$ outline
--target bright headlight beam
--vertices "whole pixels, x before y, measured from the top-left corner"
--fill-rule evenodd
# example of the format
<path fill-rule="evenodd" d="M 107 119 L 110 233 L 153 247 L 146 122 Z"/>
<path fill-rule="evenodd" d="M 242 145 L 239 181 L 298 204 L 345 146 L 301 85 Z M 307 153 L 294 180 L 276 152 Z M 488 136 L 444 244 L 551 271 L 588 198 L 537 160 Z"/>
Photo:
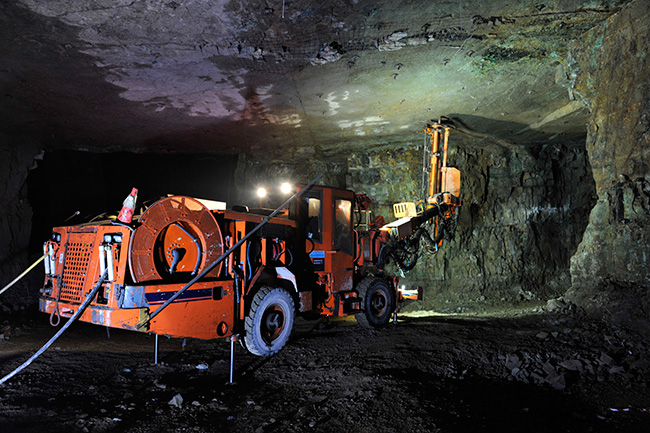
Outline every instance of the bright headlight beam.
<path fill-rule="evenodd" d="M 288 183 L 286 182 L 281 184 L 280 189 L 283 195 L 284 194 L 288 194 L 292 192 L 292 186 Z"/>

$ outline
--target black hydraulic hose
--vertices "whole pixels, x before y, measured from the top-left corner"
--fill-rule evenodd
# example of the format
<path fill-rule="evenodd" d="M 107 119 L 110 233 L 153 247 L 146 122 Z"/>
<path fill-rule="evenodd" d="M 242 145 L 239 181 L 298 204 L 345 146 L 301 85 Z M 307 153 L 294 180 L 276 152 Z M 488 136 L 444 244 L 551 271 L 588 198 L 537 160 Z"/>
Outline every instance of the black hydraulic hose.
<path fill-rule="evenodd" d="M 290 267 L 293 263 L 293 259 L 294 261 L 293 255 L 291 252 L 291 250 L 287 248 L 286 250 L 285 248 L 285 254 L 288 255 L 289 259 L 289 263 L 285 265 L 288 267 Z"/>
<path fill-rule="evenodd" d="M 245 274 L 246 280 L 246 287 L 248 287 L 248 283 L 249 283 L 252 277 L 252 266 L 250 260 L 250 248 L 251 244 L 249 243 L 246 248 L 245 256 L 246 270 L 246 276 Z"/>
<path fill-rule="evenodd" d="M 197 239 L 194 237 L 177 222 L 176 222 L 172 225 L 175 225 L 182 230 L 185 234 L 189 236 L 195 245 L 197 249 L 198 256 L 196 264 L 194 269 L 191 274 L 191 275 L 195 275 L 197 272 L 202 260 L 202 251 Z"/>
<path fill-rule="evenodd" d="M 431 236 L 424 227 L 420 227 L 411 238 L 407 240 L 408 244 L 407 246 L 403 247 L 396 245 L 384 245 L 380 251 L 379 254 L 378 266 L 383 264 L 386 254 L 392 258 L 403 271 L 410 271 L 415 267 L 419 258 L 419 247 L 422 236 L 425 236 L 432 245 L 438 245 L 444 236 L 444 230 L 442 226 L 435 238 L 431 238 Z M 411 258 L 407 264 L 400 258 L 396 251 L 396 250 L 400 250 L 404 252 L 405 255 L 411 255 Z M 416 250 L 413 252 L 409 251 L 406 247 L 411 246 Z M 383 252 L 385 248 L 387 252 Z"/>
<path fill-rule="evenodd" d="M 435 239 L 432 239 L 429 233 L 424 229 L 422 229 L 423 233 L 422 234 L 426 236 L 430 242 L 434 245 L 438 245 L 442 240 L 444 236 L 444 231 L 445 231 L 442 226 L 441 226 Z"/>
<path fill-rule="evenodd" d="M 100 277 L 98 281 L 90 293 L 88 294 L 83 302 L 77 310 L 55 335 L 40 349 L 31 357 L 16 369 L 7 375 L 0 379 L 0 385 L 7 381 L 27 367 L 58 339 L 67 328 L 80 316 L 95 296 L 102 285 L 107 275 L 108 271 L 107 268 Z"/>
<path fill-rule="evenodd" d="M 419 256 L 418 250 L 419 252 L 420 239 L 422 235 L 426 231 L 424 228 L 420 227 L 416 232 L 412 238 L 408 240 L 408 247 L 415 251 L 410 251 L 405 248 L 402 250 L 407 254 L 411 254 L 412 258 L 409 260 L 408 264 L 404 263 L 394 252 L 393 257 L 398 263 L 403 270 L 410 271 L 416 266 Z"/>
<path fill-rule="evenodd" d="M 428 221 L 437 216 L 442 216 L 443 212 L 441 205 L 437 204 L 435 206 L 425 210 L 412 220 L 419 224 L 418 229 L 409 237 L 401 241 L 393 240 L 388 243 L 383 245 L 379 251 L 377 267 L 381 270 L 389 257 L 393 259 L 400 269 L 405 271 L 409 271 L 413 269 L 417 263 L 419 256 L 420 243 L 423 235 L 437 250 L 437 245 L 442 241 L 446 234 L 450 231 L 447 225 L 448 218 L 442 217 L 436 237 L 433 239 L 424 225 Z M 402 253 L 406 259 L 410 259 L 407 264 L 398 253 Z M 449 236 L 453 237 L 453 233 Z"/>
<path fill-rule="evenodd" d="M 297 192 L 261 222 L 234 245 L 212 263 L 205 268 L 200 274 L 196 276 L 189 282 L 172 296 L 162 305 L 147 318 L 144 319 L 136 325 L 138 329 L 141 328 L 149 322 L 180 296 L 185 291 L 210 272 L 215 267 L 231 254 L 255 233 L 260 229 L 282 210 L 297 198 L 314 185 L 316 181 L 320 179 L 323 175 L 319 175 L 301 190 Z"/>
<path fill-rule="evenodd" d="M 234 315 L 236 324 L 239 323 L 240 305 L 240 294 L 241 278 L 239 274 L 239 268 L 235 267 L 234 270 L 234 283 L 235 295 L 236 305 Z M 232 334 L 234 334 L 239 330 L 234 329 Z"/>
<path fill-rule="evenodd" d="M 390 255 L 395 261 L 401 269 L 405 271 L 409 271 L 413 269 L 417 263 L 418 257 L 418 253 L 414 253 L 412 258 L 407 265 L 398 256 L 394 251 L 391 251 Z"/>
<path fill-rule="evenodd" d="M 377 264 L 377 268 L 381 270 L 384 266 L 386 262 L 386 257 L 385 259 L 386 252 L 389 248 L 388 249 L 388 244 L 383 244 L 380 249 L 378 255 Z"/>
<path fill-rule="evenodd" d="M 311 254 L 315 249 L 315 244 L 313 240 L 309 238 L 306 238 L 306 240 L 307 240 L 311 243 L 312 247 L 310 251 L 307 252 L 307 255 Z"/>

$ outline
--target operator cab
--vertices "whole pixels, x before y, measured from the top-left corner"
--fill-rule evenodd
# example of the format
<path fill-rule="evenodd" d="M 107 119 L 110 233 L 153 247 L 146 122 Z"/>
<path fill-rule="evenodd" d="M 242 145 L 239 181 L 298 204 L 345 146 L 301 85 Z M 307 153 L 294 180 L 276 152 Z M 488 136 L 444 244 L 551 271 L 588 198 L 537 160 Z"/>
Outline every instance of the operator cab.
<path fill-rule="evenodd" d="M 318 275 L 318 283 L 328 288 L 324 298 L 337 297 L 337 292 L 351 291 L 353 287 L 354 259 L 355 249 L 354 245 L 353 216 L 354 192 L 342 189 L 318 186 L 314 186 L 303 194 L 299 208 L 299 219 L 304 222 L 305 244 L 305 249 L 309 256 L 313 265 L 313 269 Z"/>

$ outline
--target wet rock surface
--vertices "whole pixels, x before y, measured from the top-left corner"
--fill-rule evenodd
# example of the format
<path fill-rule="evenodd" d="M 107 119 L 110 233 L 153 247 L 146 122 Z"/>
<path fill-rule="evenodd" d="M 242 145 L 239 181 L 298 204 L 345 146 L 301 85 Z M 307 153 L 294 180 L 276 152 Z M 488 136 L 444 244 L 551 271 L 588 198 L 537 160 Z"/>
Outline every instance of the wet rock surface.
<path fill-rule="evenodd" d="M 522 310 L 490 316 L 432 315 L 401 317 L 397 324 L 381 330 L 362 330 L 354 320 L 298 321 L 288 347 L 272 358 L 256 358 L 236 346 L 234 385 L 227 384 L 229 372 L 229 345 L 226 341 L 171 340 L 161 337 L 160 364 L 153 365 L 154 337 L 113 329 L 109 340 L 103 328 L 78 323 L 33 365 L 4 385 L 0 399 L 0 427 L 3 431 L 26 432 L 44 428 L 53 432 L 101 432 L 118 431 L 139 433 L 162 431 L 210 432 L 215 431 L 292 432 L 314 431 L 403 432 L 461 432 L 477 429 L 485 431 L 642 432 L 650 421 L 648 383 L 650 369 L 647 344 L 626 331 L 585 320 L 580 314 L 543 312 L 541 305 L 536 313 Z M 8 321 L 23 328 L 21 335 L 0 341 L 0 373 L 5 374 L 22 362 L 53 333 L 42 316 L 22 315 Z"/>

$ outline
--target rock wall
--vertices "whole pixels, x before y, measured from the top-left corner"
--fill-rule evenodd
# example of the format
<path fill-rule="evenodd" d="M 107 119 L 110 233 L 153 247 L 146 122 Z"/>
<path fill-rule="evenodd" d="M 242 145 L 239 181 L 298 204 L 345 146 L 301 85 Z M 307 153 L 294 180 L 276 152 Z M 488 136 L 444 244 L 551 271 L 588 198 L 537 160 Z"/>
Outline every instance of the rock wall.
<path fill-rule="evenodd" d="M 587 149 L 593 170 L 598 200 L 590 215 L 584 238 L 571 262 L 572 288 L 567 297 L 586 309 L 603 315 L 617 322 L 645 325 L 650 314 L 650 172 L 650 66 L 648 58 L 650 42 L 650 0 L 638 0 L 631 3 L 617 14 L 588 32 L 574 47 L 567 65 L 573 81 L 570 91 L 589 106 L 591 111 L 587 140 Z"/>
<path fill-rule="evenodd" d="M 32 226 L 32 209 L 28 199 L 26 180 L 30 169 L 34 167 L 36 163 L 35 159 L 40 155 L 39 147 L 28 139 L 16 144 L 16 138 L 9 139 L 6 135 L 0 133 L 0 289 L 10 282 L 31 264 L 39 255 L 30 254 L 28 249 Z M 35 301 L 43 276 L 42 266 L 34 270 L 25 278 L 0 295 L 0 312 L 8 308 L 19 309 L 30 303 Z"/>
<path fill-rule="evenodd" d="M 595 197 L 593 180 L 583 144 L 562 145 L 543 144 L 527 147 L 507 147 L 453 133 L 449 162 L 461 170 L 463 202 L 455 238 L 434 255 L 422 255 L 416 267 L 402 279 L 407 284 L 422 285 L 425 290 L 425 301 L 411 307 L 444 311 L 468 311 L 501 304 L 539 299 L 543 300 L 563 294 L 570 286 L 569 261 L 581 239 Z M 415 145 L 395 150 L 376 150 L 348 159 L 353 190 L 366 192 L 378 200 L 376 209 L 390 221 L 392 217 L 391 203 L 419 198 L 422 171 L 421 146 Z"/>
<path fill-rule="evenodd" d="M 416 201 L 421 199 L 422 171 L 422 144 L 411 143 L 399 148 L 372 149 L 364 152 L 356 152 L 348 156 L 347 169 L 350 175 L 347 187 L 357 192 L 367 194 L 373 201 L 372 211 L 376 215 L 382 215 L 388 223 L 393 220 L 393 204 L 406 201 Z"/>

